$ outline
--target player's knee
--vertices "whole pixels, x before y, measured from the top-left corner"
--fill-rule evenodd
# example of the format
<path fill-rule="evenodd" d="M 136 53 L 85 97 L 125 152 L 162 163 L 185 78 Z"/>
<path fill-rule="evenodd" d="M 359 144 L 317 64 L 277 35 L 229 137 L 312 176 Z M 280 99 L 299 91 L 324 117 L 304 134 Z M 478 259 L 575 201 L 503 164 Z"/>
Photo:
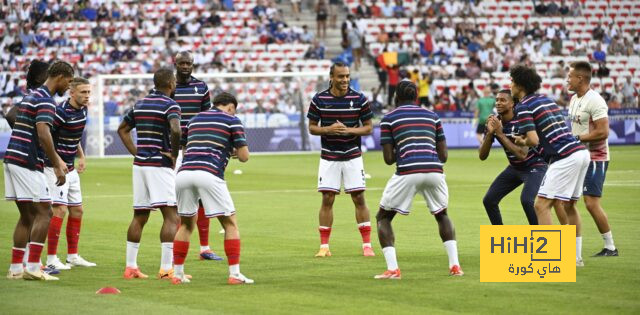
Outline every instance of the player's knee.
<path fill-rule="evenodd" d="M 492 196 L 488 194 L 486 194 L 483 199 L 483 204 L 485 207 L 487 209 L 495 207 L 498 204 Z"/>
<path fill-rule="evenodd" d="M 598 198 L 590 196 L 585 196 L 585 205 L 587 209 L 591 212 L 599 207 L 600 203 Z"/>
<path fill-rule="evenodd" d="M 357 207 L 363 207 L 366 205 L 364 196 L 364 192 L 360 191 L 362 192 L 355 192 L 351 194 L 351 197 L 354 203 Z"/>
<path fill-rule="evenodd" d="M 534 207 L 535 200 L 531 198 L 522 196 L 520 199 L 520 201 L 523 208 L 530 208 Z"/>
<path fill-rule="evenodd" d="M 332 206 L 335 200 L 335 193 L 331 192 L 323 192 L 322 195 L 322 200 L 323 206 Z"/>
<path fill-rule="evenodd" d="M 64 218 L 66 214 L 64 207 L 58 206 L 54 207 L 53 206 L 52 211 L 53 215 L 60 218 Z"/>
<path fill-rule="evenodd" d="M 437 222 L 444 222 L 449 221 L 449 219 L 447 213 L 447 209 L 445 209 L 435 214 L 434 216 Z"/>
<path fill-rule="evenodd" d="M 72 207 L 69 207 L 69 215 L 72 217 L 76 217 L 76 218 L 84 216 L 83 215 L 83 210 L 82 206 L 76 206 Z"/>

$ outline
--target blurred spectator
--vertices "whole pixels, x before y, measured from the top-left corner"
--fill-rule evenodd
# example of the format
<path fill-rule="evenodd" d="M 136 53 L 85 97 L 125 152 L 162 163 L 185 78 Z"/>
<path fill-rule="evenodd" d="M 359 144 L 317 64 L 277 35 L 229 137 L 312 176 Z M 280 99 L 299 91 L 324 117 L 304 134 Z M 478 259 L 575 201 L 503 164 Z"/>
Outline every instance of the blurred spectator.
<path fill-rule="evenodd" d="M 417 85 L 418 87 L 418 96 L 420 105 L 426 108 L 430 108 L 430 105 L 429 96 L 431 80 L 428 74 L 425 72 L 426 73 L 422 73 L 422 75 L 418 81 Z"/>
<path fill-rule="evenodd" d="M 572 16 L 582 16 L 582 5 L 581 5 L 579 0 L 573 0 L 573 2 L 570 9 Z"/>
<path fill-rule="evenodd" d="M 551 77 L 554 78 L 565 78 L 567 74 L 565 69 L 565 65 L 564 60 L 560 60 L 554 67 L 552 71 Z"/>
<path fill-rule="evenodd" d="M 460 11 L 461 10 L 461 6 L 460 2 L 452 0 L 449 0 L 444 3 L 444 6 L 445 12 L 448 16 L 452 17 L 456 17 Z"/>
<path fill-rule="evenodd" d="M 318 1 L 315 8 L 316 15 L 317 27 L 318 37 L 321 38 L 326 38 L 326 32 L 328 13 L 329 15 L 328 7 L 325 1 L 326 0 L 318 0 Z"/>
<path fill-rule="evenodd" d="M 394 11 L 394 5 L 389 2 L 391 1 L 387 0 L 383 0 L 383 4 L 380 6 L 382 15 L 383 17 L 388 18 L 393 17 Z"/>
<path fill-rule="evenodd" d="M 548 7 L 544 4 L 544 0 L 540 0 L 540 2 L 534 7 L 535 13 L 537 13 L 539 15 L 546 15 L 547 13 Z"/>
<path fill-rule="evenodd" d="M 266 7 L 264 4 L 264 0 L 258 0 L 256 6 L 252 9 L 252 13 L 254 18 L 259 19 L 263 16 L 266 15 Z"/>
<path fill-rule="evenodd" d="M 559 7 L 558 11 L 560 15 L 565 16 L 569 15 L 570 11 L 570 9 L 565 0 L 561 0 L 561 3 Z"/>
<path fill-rule="evenodd" d="M 606 61 L 606 53 L 602 50 L 602 46 L 601 44 L 597 44 L 596 48 L 592 55 L 593 57 L 593 58 L 596 62 L 603 63 Z"/>
<path fill-rule="evenodd" d="M 558 15 L 559 11 L 559 7 L 555 2 L 555 0 L 551 0 L 546 9 L 546 15 L 553 16 L 554 16 Z"/>
<path fill-rule="evenodd" d="M 602 27 L 602 23 L 598 23 L 596 27 L 592 30 L 592 38 L 597 41 L 602 41 L 605 35 L 605 31 Z"/>
<path fill-rule="evenodd" d="M 364 1 L 365 0 L 359 0 L 356 9 L 356 17 L 361 18 L 370 18 L 372 14 L 371 8 L 366 5 Z"/>
<path fill-rule="evenodd" d="M 610 73 L 610 69 L 606 67 L 606 66 L 605 62 L 599 62 L 598 64 L 598 68 L 596 71 L 596 75 L 601 78 L 608 77 Z"/>
<path fill-rule="evenodd" d="M 622 98 L 622 102 L 621 102 L 623 107 L 636 107 L 636 96 L 638 96 L 638 91 L 635 87 L 631 80 L 631 77 L 627 77 L 625 81 L 622 86 L 621 90 Z"/>

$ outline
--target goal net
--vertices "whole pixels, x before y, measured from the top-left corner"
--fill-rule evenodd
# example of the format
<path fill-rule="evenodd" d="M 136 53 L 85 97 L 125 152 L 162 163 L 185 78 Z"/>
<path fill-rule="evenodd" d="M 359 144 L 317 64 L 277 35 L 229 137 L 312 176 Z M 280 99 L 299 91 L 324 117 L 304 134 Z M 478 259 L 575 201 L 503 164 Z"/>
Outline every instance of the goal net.
<path fill-rule="evenodd" d="M 237 116 L 241 119 L 246 130 L 249 146 L 252 152 L 287 152 L 320 150 L 320 137 L 310 137 L 308 133 L 306 114 L 310 101 L 315 93 L 328 87 L 328 71 L 314 71 L 312 72 L 233 73 L 201 73 L 192 75 L 207 83 L 212 99 L 219 93 L 224 91 L 235 95 L 238 100 Z M 124 114 L 131 108 L 153 88 L 153 74 L 140 74 L 138 75 L 99 75 L 92 79 L 92 98 L 90 104 L 84 149 L 87 155 L 94 157 L 119 156 L 129 154 L 116 133 Z"/>

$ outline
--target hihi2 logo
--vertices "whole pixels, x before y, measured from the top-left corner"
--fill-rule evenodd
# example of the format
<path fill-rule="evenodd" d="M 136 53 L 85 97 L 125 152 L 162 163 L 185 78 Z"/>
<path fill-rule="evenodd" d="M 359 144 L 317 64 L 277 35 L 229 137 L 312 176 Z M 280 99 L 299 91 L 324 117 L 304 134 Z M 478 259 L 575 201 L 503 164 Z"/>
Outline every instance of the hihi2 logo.
<path fill-rule="evenodd" d="M 481 226 L 480 235 L 480 282 L 575 282 L 576 275 L 575 254 L 575 226 L 538 226 L 521 225 L 517 226 Z"/>

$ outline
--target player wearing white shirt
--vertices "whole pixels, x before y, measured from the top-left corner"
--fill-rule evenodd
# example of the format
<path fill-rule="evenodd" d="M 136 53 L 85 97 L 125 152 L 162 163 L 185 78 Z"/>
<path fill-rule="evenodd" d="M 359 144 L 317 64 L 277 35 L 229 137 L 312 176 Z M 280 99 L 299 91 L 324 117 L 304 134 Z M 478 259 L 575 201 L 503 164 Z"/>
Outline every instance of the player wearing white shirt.
<path fill-rule="evenodd" d="M 576 62 L 571 64 L 567 80 L 568 90 L 575 92 L 570 101 L 569 111 L 572 133 L 575 137 L 586 145 L 590 153 L 591 161 L 585 178 L 583 192 L 586 207 L 593 218 L 604 240 L 604 248 L 593 256 L 618 256 L 618 251 L 614 244 L 607 216 L 602 207 L 600 201 L 602 194 L 605 177 L 609 162 L 608 134 L 609 130 L 608 109 L 606 102 L 598 93 L 590 89 L 590 83 L 592 68 L 588 62 Z M 571 206 L 576 207 L 575 199 Z"/>

